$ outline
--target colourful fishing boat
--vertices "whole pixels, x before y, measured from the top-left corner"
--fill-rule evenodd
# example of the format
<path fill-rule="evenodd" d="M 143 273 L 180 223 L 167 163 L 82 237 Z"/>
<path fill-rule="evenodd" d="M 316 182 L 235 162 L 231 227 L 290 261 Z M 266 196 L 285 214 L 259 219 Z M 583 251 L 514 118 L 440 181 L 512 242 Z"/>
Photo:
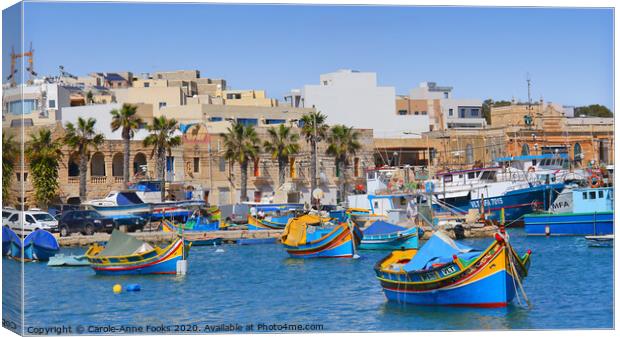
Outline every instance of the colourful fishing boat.
<path fill-rule="evenodd" d="M 372 222 L 376 221 L 387 220 L 387 216 L 385 215 L 372 213 L 371 209 L 353 208 L 349 208 L 345 212 L 350 218 L 353 222 L 359 226 L 364 226 L 368 222 Z"/>
<path fill-rule="evenodd" d="M 250 230 L 267 229 L 277 230 L 281 230 L 285 228 L 289 220 L 295 216 L 291 214 L 285 216 L 265 218 L 266 219 L 260 219 L 251 215 L 248 215 L 248 227 Z"/>
<path fill-rule="evenodd" d="M 147 274 L 178 274 L 177 262 L 187 259 L 190 245 L 185 246 L 183 240 L 179 238 L 165 248 L 153 247 L 147 243 L 139 240 L 134 237 L 116 230 L 115 229 L 106 245 L 102 245 L 96 244 L 90 247 L 85 254 L 93 270 L 99 275 L 124 275 Z"/>
<path fill-rule="evenodd" d="M 438 305 L 488 307 L 503 307 L 513 300 L 518 291 L 523 292 L 521 282 L 528 272 L 531 250 L 521 256 L 516 253 L 508 241 L 508 235 L 504 233 L 497 233 L 493 242 L 482 252 L 454 241 L 442 232 L 436 232 L 420 250 L 403 250 L 395 251 L 377 263 L 374 268 L 386 296 L 389 301 L 419 305 Z"/>
<path fill-rule="evenodd" d="M 385 250 L 408 249 L 417 249 L 418 245 L 419 227 L 414 227 L 408 228 L 399 226 L 383 221 L 375 221 L 368 227 L 362 230 L 363 236 L 359 248 L 369 250 Z"/>
<path fill-rule="evenodd" d="M 217 237 L 207 236 L 206 233 L 201 236 L 195 237 L 197 236 L 192 236 L 191 238 L 187 238 L 185 239 L 186 243 L 191 243 L 192 247 L 197 246 L 212 246 L 221 245 L 223 240 L 221 237 Z"/>
<path fill-rule="evenodd" d="M 167 219 L 163 219 L 161 222 L 161 229 L 165 232 L 180 232 L 181 230 L 186 231 L 214 231 L 219 230 L 220 224 L 220 220 L 213 221 L 209 221 L 203 217 L 197 217 L 195 218 L 191 218 L 184 224 L 177 224 Z"/>
<path fill-rule="evenodd" d="M 524 216 L 525 230 L 528 235 L 605 235 L 614 233 L 613 218 L 613 187 L 593 188 L 583 188 L 571 187 L 564 190 L 552 204 L 549 212 L 528 214 Z"/>
<path fill-rule="evenodd" d="M 350 258 L 355 255 L 357 246 L 361 240 L 362 234 L 358 227 L 352 222 L 346 222 L 335 225 L 329 222 L 325 222 L 319 216 L 307 214 L 291 219 L 285 228 L 281 237 L 281 241 L 289 255 L 295 258 L 333 258 L 337 257 L 346 258 Z"/>

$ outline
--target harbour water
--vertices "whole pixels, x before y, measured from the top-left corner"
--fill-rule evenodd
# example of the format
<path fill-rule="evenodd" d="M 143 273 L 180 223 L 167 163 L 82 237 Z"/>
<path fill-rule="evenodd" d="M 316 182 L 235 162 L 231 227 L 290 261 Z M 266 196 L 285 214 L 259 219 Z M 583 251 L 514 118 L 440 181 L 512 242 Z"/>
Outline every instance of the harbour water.
<path fill-rule="evenodd" d="M 43 263 L 29 263 L 25 265 L 25 327 L 74 326 L 147 326 L 186 324 L 202 333 L 205 325 L 238 324 L 244 327 L 252 323 L 256 332 L 259 324 L 302 324 L 306 329 L 328 331 L 454 330 L 487 329 L 544 329 L 613 328 L 613 249 L 588 247 L 584 237 L 526 237 L 522 229 L 512 229 L 510 233 L 513 246 L 521 253 L 528 249 L 533 251 L 530 273 L 525 280 L 524 287 L 532 306 L 519 305 L 517 298 L 508 308 L 494 309 L 430 307 L 418 307 L 387 302 L 371 268 L 386 252 L 360 252 L 361 259 L 320 259 L 300 260 L 288 258 L 280 244 L 246 246 L 223 245 L 224 252 L 216 252 L 217 247 L 196 247 L 191 250 L 188 275 L 182 276 L 96 276 L 90 268 L 49 268 Z M 4 259 L 3 266 L 5 302 L 18 303 L 20 293 L 15 289 L 6 286 L 21 281 L 17 262 Z M 111 287 L 117 283 L 125 284 L 136 283 L 142 287 L 141 292 L 114 294 Z M 485 247 L 490 239 L 470 239 L 464 243 L 481 248 Z M 4 306 L 4 319 L 15 319 L 20 311 Z M 61 250 L 63 254 L 79 253 L 84 250 L 72 248 Z"/>

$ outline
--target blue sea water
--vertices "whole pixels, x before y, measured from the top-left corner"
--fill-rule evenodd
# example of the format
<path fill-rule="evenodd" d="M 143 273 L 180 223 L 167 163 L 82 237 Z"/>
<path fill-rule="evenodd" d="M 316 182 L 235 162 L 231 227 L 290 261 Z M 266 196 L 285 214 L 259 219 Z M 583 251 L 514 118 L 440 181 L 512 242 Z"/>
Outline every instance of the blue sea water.
<path fill-rule="evenodd" d="M 523 284 L 532 307 L 521 306 L 516 300 L 505 309 L 422 307 L 387 302 L 371 267 L 387 253 L 360 251 L 361 259 L 322 259 L 300 260 L 288 258 L 282 247 L 277 244 L 247 246 L 223 245 L 224 252 L 218 254 L 215 247 L 195 247 L 191 250 L 188 275 L 183 276 L 96 276 L 90 268 L 49 268 L 43 263 L 29 263 L 24 266 L 25 328 L 63 325 L 74 326 L 153 326 L 181 324 L 191 325 L 183 329 L 204 332 L 204 325 L 238 324 L 244 327 L 253 323 L 255 332 L 259 324 L 301 324 L 304 328 L 313 329 L 320 324 L 323 331 L 371 331 L 436 330 L 613 328 L 613 249 L 588 247 L 583 237 L 526 237 L 521 228 L 510 231 L 512 244 L 521 253 L 528 249 L 533 251 L 530 273 Z M 3 259 L 3 318 L 18 321 L 19 309 L 8 304 L 19 301 L 19 263 Z M 141 285 L 141 292 L 113 294 L 112 288 L 115 283 Z M 464 240 L 465 244 L 485 248 L 490 239 Z M 63 249 L 64 254 L 81 253 L 80 249 Z"/>

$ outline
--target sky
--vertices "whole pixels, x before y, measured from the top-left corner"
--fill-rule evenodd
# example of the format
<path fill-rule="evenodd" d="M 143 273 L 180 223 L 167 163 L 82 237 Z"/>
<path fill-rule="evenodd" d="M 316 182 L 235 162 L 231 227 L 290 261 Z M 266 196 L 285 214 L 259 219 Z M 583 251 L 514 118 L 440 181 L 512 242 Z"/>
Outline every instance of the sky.
<path fill-rule="evenodd" d="M 532 81 L 532 98 L 569 105 L 603 104 L 613 110 L 613 11 L 608 9 L 518 8 L 367 6 L 246 5 L 91 3 L 41 3 L 27 2 L 24 6 L 24 41 L 27 49 L 31 41 L 35 52 L 35 70 L 42 75 L 58 75 L 58 65 L 77 76 L 92 72 L 132 71 L 136 74 L 163 70 L 198 69 L 203 77 L 224 78 L 232 89 L 264 89 L 270 97 L 281 99 L 290 89 L 319 83 L 319 75 L 345 68 L 377 73 L 379 85 L 395 87 L 397 94 L 406 94 L 424 80 L 454 87 L 453 98 L 527 100 L 527 73 Z M 10 53 L 9 44 L 19 46 L 17 34 L 3 36 L 3 54 Z M 18 26 L 19 19 L 7 19 L 8 11 L 4 15 L 5 32 L 7 22 Z M 9 73 L 9 62 L 3 56 L 3 74 Z"/>

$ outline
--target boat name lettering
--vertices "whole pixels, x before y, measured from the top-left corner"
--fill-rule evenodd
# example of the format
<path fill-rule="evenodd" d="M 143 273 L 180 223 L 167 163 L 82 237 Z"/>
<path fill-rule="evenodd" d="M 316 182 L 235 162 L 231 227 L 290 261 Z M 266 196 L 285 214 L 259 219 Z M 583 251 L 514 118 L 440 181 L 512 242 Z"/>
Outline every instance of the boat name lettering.
<path fill-rule="evenodd" d="M 456 269 L 454 265 L 450 265 L 446 267 L 441 269 L 441 273 L 445 276 L 456 272 Z"/>
<path fill-rule="evenodd" d="M 492 199 L 485 199 L 484 202 L 484 206 L 486 207 L 503 205 L 504 204 L 502 198 L 496 198 Z M 480 200 L 473 200 L 475 201 L 470 201 L 470 204 L 472 208 L 479 208 L 480 206 Z"/>

